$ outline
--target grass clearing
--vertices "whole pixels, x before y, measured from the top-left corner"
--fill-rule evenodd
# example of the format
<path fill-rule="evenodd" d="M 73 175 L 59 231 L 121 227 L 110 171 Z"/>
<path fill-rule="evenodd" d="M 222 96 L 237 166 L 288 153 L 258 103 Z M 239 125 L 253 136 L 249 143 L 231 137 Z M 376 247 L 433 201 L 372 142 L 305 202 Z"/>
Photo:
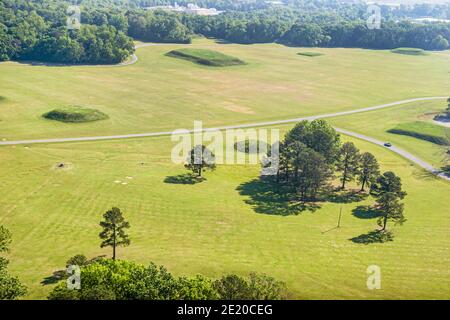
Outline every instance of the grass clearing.
<path fill-rule="evenodd" d="M 294 298 L 312 299 L 449 298 L 450 289 L 448 264 L 450 259 L 448 230 L 450 223 L 447 200 L 450 184 L 435 178 L 386 149 L 351 138 L 361 150 L 373 152 L 380 161 L 383 170 L 393 170 L 401 176 L 408 195 L 405 201 L 406 224 L 400 227 L 389 226 L 394 230 L 394 241 L 381 244 L 361 244 L 349 240 L 369 233 L 376 228 L 376 219 L 361 216 L 355 209 L 373 203 L 372 199 L 349 203 L 332 202 L 323 204 L 320 210 L 283 215 L 287 208 L 281 203 L 273 202 L 258 181 L 259 166 L 241 165 L 221 165 L 213 172 L 205 173 L 205 181 L 193 184 L 173 183 L 166 178 L 187 174 L 182 165 L 174 165 L 170 160 L 170 152 L 173 145 L 169 137 L 147 139 L 42 145 L 32 146 L 28 149 L 19 146 L 0 147 L 1 175 L 0 224 L 7 226 L 13 234 L 13 242 L 8 257 L 11 261 L 10 272 L 20 277 L 30 289 L 29 298 L 45 298 L 52 286 L 41 282 L 63 267 L 69 257 L 79 253 L 92 257 L 111 254 L 110 250 L 99 248 L 99 222 L 104 211 L 114 206 L 120 206 L 130 224 L 131 247 L 118 249 L 118 257 L 146 264 L 151 261 L 167 266 L 175 275 L 194 275 L 200 273 L 210 277 L 217 277 L 225 273 L 247 274 L 252 271 L 266 273 L 286 282 Z M 382 290 L 368 290 L 366 286 L 366 268 L 373 264 L 381 266 L 383 281 Z M 54 165 L 61 162 L 71 163 L 71 170 L 54 170 Z M 340 229 L 333 230 L 341 207 L 343 211 Z M 267 209 L 276 214 L 264 214 Z"/>
<path fill-rule="evenodd" d="M 56 120 L 61 122 L 72 123 L 90 122 L 108 119 L 108 116 L 102 112 L 98 110 L 79 106 L 68 106 L 55 109 L 44 114 L 42 116 L 47 119 L 52 120 Z"/>
<path fill-rule="evenodd" d="M 434 177 L 389 150 L 360 140 L 344 137 L 362 150 L 371 152 L 379 159 L 383 171 L 392 170 L 401 177 L 408 195 L 405 200 L 406 225 L 394 228 L 394 242 L 365 244 L 349 239 L 367 239 L 376 227 L 376 219 L 366 214 L 364 207 L 374 202 L 370 198 L 348 203 L 340 201 L 325 203 L 316 211 L 292 211 L 293 204 L 277 202 L 258 180 L 260 166 L 242 165 L 221 165 L 213 172 L 206 172 L 204 181 L 190 181 L 184 166 L 173 164 L 170 159 L 172 144 L 169 137 L 0 147 L 0 222 L 13 232 L 10 273 L 20 277 L 29 288 L 28 298 L 44 299 L 53 286 L 44 280 L 62 268 L 69 257 L 82 253 L 90 258 L 101 255 L 110 255 L 110 250 L 99 248 L 99 222 L 104 212 L 114 206 L 120 207 L 130 222 L 131 247 L 118 249 L 118 257 L 146 264 L 151 261 L 164 265 L 176 275 L 194 275 L 200 273 L 213 278 L 230 272 L 247 276 L 250 271 L 265 273 L 286 282 L 294 299 L 450 299 L 450 251 L 448 198 L 450 183 Z M 0 92 L 7 97 L 0 109 L 0 140 L 108 135 L 171 130 L 183 127 L 191 129 L 193 120 L 203 120 L 204 127 L 274 120 L 342 111 L 422 96 L 439 96 L 450 92 L 448 54 L 433 53 L 418 59 L 379 50 L 345 49 L 320 49 L 325 53 L 318 63 L 308 63 L 296 55 L 299 49 L 273 44 L 242 45 L 217 43 L 203 39 L 195 40 L 193 48 L 216 50 L 249 62 L 244 68 L 220 68 L 219 77 L 216 69 L 196 66 L 163 56 L 169 50 L 179 49 L 181 45 L 169 44 L 138 49 L 139 63 L 125 67 L 47 67 L 23 65 L 11 62 L 0 63 Z M 443 148 L 429 142 L 386 132 L 399 124 L 416 121 L 424 113 L 442 111 L 445 100 L 414 103 L 371 112 L 330 119 L 334 125 L 393 143 L 436 165 L 441 164 Z M 50 105 L 75 105 L 100 106 L 110 119 L 71 126 L 57 121 L 45 121 L 41 116 Z M 382 273 L 382 290 L 367 290 L 367 266 L 380 265 Z M 334 230 L 341 207 L 343 212 L 341 228 Z"/>
<path fill-rule="evenodd" d="M 238 65 L 242 65 L 246 63 L 235 57 L 230 56 L 217 51 L 206 49 L 199 49 L 183 48 L 181 49 L 173 50 L 165 54 L 170 57 L 180 58 L 191 61 L 195 63 L 208 66 L 221 67 L 231 66 Z"/>
<path fill-rule="evenodd" d="M 391 133 L 409 136 L 436 144 L 445 146 L 449 146 L 449 141 L 446 132 L 450 130 L 442 126 L 432 124 L 427 122 L 421 121 L 414 121 L 416 122 L 402 123 L 393 128 L 388 130 L 389 133 Z"/>
<path fill-rule="evenodd" d="M 0 127 L 0 139 L 14 140 L 126 134 L 162 131 L 170 131 L 177 128 L 191 128 L 194 120 L 202 120 L 204 127 L 267 121 L 336 112 L 371 106 L 420 96 L 439 96 L 450 92 L 448 55 L 433 52 L 429 55 L 417 59 L 380 50 L 324 48 L 319 51 L 325 54 L 316 60 L 299 59 L 299 49 L 275 44 L 240 45 L 236 44 L 219 44 L 209 40 L 195 40 L 191 48 L 215 50 L 245 60 L 249 65 L 220 69 L 219 77 L 217 68 L 204 67 L 163 56 L 168 51 L 189 46 L 172 44 L 144 47 L 137 50 L 139 61 L 133 65 L 121 67 L 55 67 L 33 66 L 10 62 L 0 63 L 0 94 L 8 98 L 2 103 L 0 117 L 3 121 Z M 78 105 L 96 108 L 109 115 L 109 119 L 70 126 L 57 121 L 46 121 L 40 116 L 49 110 L 49 106 L 62 106 Z"/>
<path fill-rule="evenodd" d="M 390 51 L 393 53 L 407 55 L 423 56 L 428 54 L 425 50 L 417 48 L 397 48 Z"/>

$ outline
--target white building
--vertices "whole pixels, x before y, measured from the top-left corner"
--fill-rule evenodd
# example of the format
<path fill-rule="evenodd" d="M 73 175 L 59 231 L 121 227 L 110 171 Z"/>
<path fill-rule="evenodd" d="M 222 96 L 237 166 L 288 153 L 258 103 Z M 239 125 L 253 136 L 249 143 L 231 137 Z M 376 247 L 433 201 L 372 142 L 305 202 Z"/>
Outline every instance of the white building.
<path fill-rule="evenodd" d="M 163 6 L 156 6 L 144 8 L 147 10 L 163 10 L 184 13 L 188 14 L 199 15 L 208 16 L 217 15 L 223 12 L 224 11 L 218 11 L 217 9 L 213 8 L 202 8 L 196 5 L 191 3 L 187 5 L 187 7 L 180 6 L 176 3 L 172 6 L 173 5 Z"/>

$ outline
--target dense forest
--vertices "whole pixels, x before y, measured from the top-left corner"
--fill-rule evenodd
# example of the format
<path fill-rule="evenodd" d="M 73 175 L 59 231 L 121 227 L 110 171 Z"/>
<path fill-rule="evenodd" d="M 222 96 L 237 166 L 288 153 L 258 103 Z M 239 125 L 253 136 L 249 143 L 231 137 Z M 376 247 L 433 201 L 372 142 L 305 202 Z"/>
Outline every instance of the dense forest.
<path fill-rule="evenodd" d="M 200 16 L 156 10 L 144 10 L 148 6 L 174 4 L 165 0 L 79 0 L 81 11 L 81 28 L 70 30 L 66 28 L 67 7 L 74 2 L 65 0 L 1 0 L 0 5 L 0 60 L 34 60 L 75 63 L 116 63 L 124 60 L 134 51 L 132 38 L 145 41 L 162 42 L 190 43 L 196 35 L 217 38 L 231 42 L 248 44 L 253 43 L 276 42 L 294 46 L 355 47 L 377 49 L 390 49 L 398 47 L 414 47 L 429 50 L 444 50 L 449 48 L 450 36 L 450 23 L 418 23 L 410 20 L 415 17 L 429 16 L 443 19 L 450 18 L 450 5 L 429 5 L 403 6 L 394 8 L 382 7 L 382 24 L 380 29 L 369 30 L 366 25 L 368 5 L 361 3 L 349 3 L 333 0 L 285 0 L 285 5 L 280 6 L 257 0 L 189 0 L 176 1 L 180 5 L 195 3 L 203 7 L 214 7 L 225 12 L 216 16 Z"/>

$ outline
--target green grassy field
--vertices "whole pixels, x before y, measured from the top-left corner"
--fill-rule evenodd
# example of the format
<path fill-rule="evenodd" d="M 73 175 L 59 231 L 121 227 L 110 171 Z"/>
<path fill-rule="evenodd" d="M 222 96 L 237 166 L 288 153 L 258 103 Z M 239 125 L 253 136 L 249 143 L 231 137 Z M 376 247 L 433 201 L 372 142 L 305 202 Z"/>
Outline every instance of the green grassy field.
<path fill-rule="evenodd" d="M 44 299 L 53 286 L 41 283 L 64 266 L 67 259 L 80 252 L 90 257 L 110 254 L 110 250 L 99 248 L 99 222 L 104 212 L 113 206 L 121 207 L 131 224 L 131 247 L 118 249 L 118 257 L 138 262 L 163 264 L 176 275 L 203 274 L 214 278 L 230 272 L 245 275 L 252 271 L 266 273 L 286 282 L 293 298 L 304 299 L 450 298 L 450 252 L 448 196 L 450 183 L 434 177 L 387 149 L 354 139 L 357 146 L 376 155 L 384 170 L 392 170 L 401 176 L 408 195 L 405 201 L 406 225 L 394 227 L 395 241 L 382 244 L 359 244 L 349 240 L 376 229 L 376 219 L 363 218 L 356 207 L 373 203 L 372 199 L 351 203 L 328 202 L 315 212 L 305 211 L 290 214 L 292 207 L 275 201 L 258 180 L 259 166 L 219 165 L 216 171 L 206 174 L 207 181 L 191 185 L 173 183 L 186 169 L 169 161 L 172 143 L 169 137 L 72 143 L 0 146 L 0 222 L 13 232 L 13 242 L 9 255 L 11 273 L 17 275 L 29 288 L 28 298 Z M 299 58 L 299 49 L 273 44 L 250 45 L 218 44 L 208 40 L 196 40 L 194 47 L 215 50 L 241 59 L 248 64 L 229 68 L 212 68 L 165 56 L 166 52 L 187 46 L 166 45 L 138 48 L 139 63 L 124 67 L 46 67 L 0 62 L 0 110 L 0 140 L 65 137 L 148 132 L 192 127 L 192 120 L 203 120 L 205 126 L 244 123 L 341 111 L 415 97 L 445 95 L 449 92 L 450 50 L 419 57 L 395 54 L 388 51 L 313 48 L 324 55 L 317 59 Z M 433 144 L 409 137 L 389 134 L 386 130 L 401 123 L 415 121 L 426 113 L 442 111 L 445 101 L 429 101 L 332 119 L 333 125 L 389 141 L 436 165 L 440 163 L 443 149 Z M 108 115 L 110 119 L 89 123 L 70 124 L 42 119 L 42 114 L 61 105 L 80 105 L 100 110 Z M 366 268 L 372 264 L 380 265 L 382 274 L 382 290 L 368 290 Z M 339 209 L 343 209 L 342 227 L 335 230 Z"/>
<path fill-rule="evenodd" d="M 443 126 L 429 123 L 430 122 L 418 121 L 413 121 L 415 122 L 402 123 L 391 129 L 387 132 L 391 133 L 410 136 L 419 139 L 431 142 L 439 145 L 448 146 L 449 144 L 449 139 L 445 136 L 449 129 Z"/>
<path fill-rule="evenodd" d="M 206 126 L 212 126 L 280 119 L 346 110 L 416 97 L 441 95 L 450 93 L 449 74 L 450 70 L 449 51 L 440 52 L 421 57 L 394 54 L 389 51 L 353 49 L 309 49 L 325 54 L 317 59 L 298 58 L 299 49 L 273 44 L 239 45 L 235 44 L 218 44 L 208 40 L 196 40 L 191 48 L 209 49 L 242 59 L 248 64 L 229 68 L 212 68 L 165 56 L 168 51 L 188 47 L 184 45 L 161 45 L 141 48 L 136 51 L 140 61 L 133 65 L 122 67 L 56 67 L 34 66 L 9 62 L 0 64 L 0 95 L 6 98 L 0 105 L 0 139 L 50 138 L 135 133 L 169 130 L 176 128 L 191 127 L 194 119 L 202 119 Z M 43 120 L 40 115 L 61 105 L 79 105 L 100 110 L 109 115 L 109 119 L 95 123 L 71 125 Z"/>
<path fill-rule="evenodd" d="M 119 257 L 145 263 L 152 261 L 165 265 L 176 274 L 192 275 L 199 273 L 214 277 L 231 271 L 244 275 L 251 271 L 265 272 L 287 282 L 294 298 L 449 298 L 450 282 L 448 228 L 450 224 L 447 201 L 450 184 L 434 178 L 389 151 L 364 142 L 353 140 L 362 150 L 373 152 L 380 160 L 383 170 L 393 170 L 401 176 L 407 193 L 405 213 L 408 220 L 404 226 L 395 227 L 395 241 L 382 244 L 356 244 L 349 240 L 376 228 L 376 219 L 361 219 L 351 213 L 357 205 L 371 204 L 373 200 L 347 204 L 327 203 L 318 211 L 284 216 L 287 209 L 284 205 L 265 200 L 261 186 L 257 182 L 258 166 L 219 166 L 215 172 L 206 174 L 207 181 L 193 185 L 165 183 L 166 178 L 185 173 L 184 167 L 170 163 L 170 138 L 149 139 L 44 145 L 0 148 L 1 174 L 0 224 L 6 225 L 14 234 L 11 254 L 11 272 L 18 275 L 30 289 L 29 298 L 44 298 L 52 286 L 41 284 L 45 277 L 62 268 L 68 257 L 81 252 L 90 257 L 111 253 L 109 249 L 99 249 L 98 224 L 104 211 L 113 206 L 121 206 L 131 224 L 131 247 L 119 250 Z M 382 289 L 371 291 L 366 288 L 366 267 L 377 263 L 382 269 Z M 341 206 L 343 210 L 342 227 L 338 230 L 329 230 L 336 226 L 338 213 Z M 66 164 L 64 168 L 57 168 L 62 161 Z"/>
<path fill-rule="evenodd" d="M 327 119 L 335 126 L 359 133 L 384 141 L 388 141 L 405 150 L 432 164 L 438 168 L 450 164 L 445 159 L 446 147 L 437 145 L 433 143 L 412 137 L 390 133 L 387 131 L 398 126 L 418 121 L 422 121 L 431 124 L 434 115 L 442 111 L 446 105 L 445 100 L 441 101 L 429 101 L 417 102 L 385 109 L 372 111 L 359 114 Z M 436 128 L 441 136 L 443 131 L 450 130 L 444 127 Z"/>

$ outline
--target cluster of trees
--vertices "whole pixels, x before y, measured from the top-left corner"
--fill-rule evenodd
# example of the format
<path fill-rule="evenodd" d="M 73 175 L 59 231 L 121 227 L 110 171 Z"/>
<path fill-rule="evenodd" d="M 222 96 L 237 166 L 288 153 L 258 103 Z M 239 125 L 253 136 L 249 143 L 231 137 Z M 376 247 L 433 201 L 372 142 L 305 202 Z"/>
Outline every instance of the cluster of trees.
<path fill-rule="evenodd" d="M 403 214 L 403 205 L 399 202 L 406 194 L 402 189 L 401 180 L 392 172 L 386 172 L 380 175 L 379 165 L 375 156 L 369 152 L 361 153 L 351 141 L 341 144 L 339 134 L 325 120 L 315 120 L 310 122 L 305 120 L 299 123 L 287 133 L 284 140 L 280 143 L 279 154 L 279 166 L 275 181 L 279 185 L 289 186 L 296 193 L 301 201 L 315 201 L 322 195 L 324 199 L 333 189 L 331 183 L 337 173 L 341 182 L 340 189 L 344 191 L 347 182 L 357 179 L 361 186 L 360 191 L 364 191 L 366 187 L 370 187 L 370 194 L 376 198 L 376 207 L 380 212 L 381 216 L 380 225 L 384 231 L 388 219 L 400 224 L 405 221 Z"/>
<path fill-rule="evenodd" d="M 76 266 L 80 268 L 79 278 L 80 282 L 79 288 L 67 285 L 73 281 L 69 275 L 65 275 L 63 280 L 53 289 L 48 298 L 52 300 L 179 300 L 203 300 L 208 299 L 243 300 L 270 300 L 286 298 L 287 292 L 285 283 L 263 274 L 250 273 L 249 277 L 245 278 L 234 274 L 226 275 L 219 279 L 215 280 L 199 275 L 192 277 L 177 277 L 168 272 L 166 268 L 152 264 L 145 266 L 122 260 L 116 260 L 116 246 L 129 246 L 130 240 L 126 230 L 131 226 L 124 218 L 120 208 L 112 208 L 103 215 L 104 220 L 99 223 L 103 230 L 99 235 L 102 241 L 101 247 L 109 246 L 113 248 L 113 254 L 112 259 L 96 258 L 89 260 L 83 255 L 79 254 L 69 259 L 66 263 L 66 267 Z"/>
<path fill-rule="evenodd" d="M 192 39 L 192 32 L 183 24 L 181 22 L 176 14 L 163 11 L 153 11 L 131 11 L 127 13 L 128 25 L 129 23 L 128 34 L 133 38 L 145 41 L 157 42 L 180 43 L 190 43 Z"/>
<path fill-rule="evenodd" d="M 287 294 L 286 287 L 284 283 L 266 275 L 253 273 L 246 278 L 233 274 L 227 275 L 215 280 L 199 275 L 192 277 L 177 277 L 168 272 L 166 268 L 151 263 L 147 266 L 137 264 L 129 261 L 121 260 L 98 259 L 91 263 L 83 256 L 78 256 L 76 260 L 72 259 L 68 260 L 69 265 L 74 262 L 80 263 L 84 257 L 84 264 L 79 265 L 81 282 L 80 289 L 72 289 L 67 287 L 67 281 L 62 281 L 50 292 L 48 299 L 53 300 L 211 300 L 215 299 L 232 300 L 277 300 L 286 298 Z"/>
<path fill-rule="evenodd" d="M 334 176 L 335 171 L 340 173 L 341 189 L 345 189 L 346 183 L 353 180 L 357 177 L 361 184 L 361 192 L 367 186 L 371 185 L 379 174 L 379 166 L 375 157 L 370 153 L 361 154 L 355 145 L 351 142 L 347 142 L 341 145 L 339 134 L 325 120 L 315 120 L 310 122 L 305 120 L 299 123 L 287 133 L 284 140 L 280 143 L 279 154 L 279 166 L 276 178 L 276 182 L 280 184 L 289 184 L 294 190 L 298 191 L 301 201 L 315 201 L 320 193 L 329 192 L 329 183 Z"/>
<path fill-rule="evenodd" d="M 89 15 L 89 11 L 83 13 L 84 20 L 79 30 L 68 30 L 66 26 L 67 15 L 66 10 L 69 2 L 63 1 L 47 1 L 1 0 L 0 5 L 0 60 L 8 60 L 12 59 L 72 63 L 106 64 L 121 62 L 134 52 L 133 40 L 126 35 L 127 29 L 127 21 L 122 14 L 110 14 L 109 20 L 101 15 Z"/>
<path fill-rule="evenodd" d="M 10 300 L 15 299 L 26 294 L 27 290 L 25 286 L 21 284 L 21 283 L 17 277 L 11 276 L 8 272 L 7 267 L 9 263 L 8 259 L 0 256 L 0 300 Z M 11 242 L 11 233 L 4 227 L 0 225 L 0 253 L 9 251 L 9 246 Z"/>
<path fill-rule="evenodd" d="M 388 171 L 381 174 L 378 162 L 375 156 L 368 152 L 361 153 L 359 149 L 351 142 L 341 143 L 339 135 L 333 127 L 324 120 L 311 121 L 301 121 L 294 128 L 287 132 L 284 140 L 279 143 L 279 151 L 277 155 L 268 154 L 268 158 L 278 162 L 278 169 L 274 181 L 278 186 L 288 187 L 302 202 L 313 202 L 319 200 L 325 200 L 334 192 L 346 189 L 347 183 L 356 180 L 360 185 L 360 192 L 365 192 L 366 187 L 370 189 L 370 193 L 376 200 L 375 208 L 380 212 L 379 224 L 384 231 L 388 220 L 401 224 L 406 221 L 403 215 L 403 204 L 399 202 L 407 195 L 402 189 L 401 179 L 392 172 Z M 203 145 L 197 145 L 189 153 L 185 166 L 199 178 L 204 170 L 215 170 L 214 154 Z M 339 176 L 340 184 L 338 189 L 334 188 L 332 183 Z"/>

